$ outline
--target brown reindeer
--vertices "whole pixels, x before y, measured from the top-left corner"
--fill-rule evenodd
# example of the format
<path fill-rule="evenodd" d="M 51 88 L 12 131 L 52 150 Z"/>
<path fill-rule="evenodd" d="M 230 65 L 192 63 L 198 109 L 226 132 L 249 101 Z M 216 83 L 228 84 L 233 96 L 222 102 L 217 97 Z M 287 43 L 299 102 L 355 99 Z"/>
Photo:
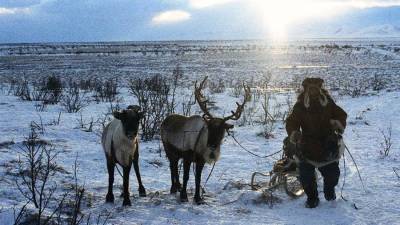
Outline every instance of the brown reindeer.
<path fill-rule="evenodd" d="M 217 118 L 211 115 L 207 107 L 207 101 L 201 92 L 207 77 L 199 85 L 195 84 L 195 96 L 196 100 L 204 114 L 202 117 L 197 115 L 188 117 L 174 114 L 167 117 L 163 122 L 161 126 L 161 136 L 166 154 L 170 162 L 171 180 L 171 186 L 170 193 L 175 193 L 180 189 L 180 198 L 181 202 L 187 202 L 188 200 L 186 189 L 189 176 L 190 166 L 193 161 L 196 165 L 195 174 L 195 192 L 194 201 L 198 204 L 205 203 L 200 195 L 200 191 L 201 173 L 206 162 L 210 164 L 217 161 L 220 155 L 220 146 L 226 131 L 233 128 L 233 125 L 226 123 L 229 120 L 238 120 L 244 108 L 245 103 L 250 99 L 250 89 L 244 86 L 245 92 L 244 100 L 242 104 L 237 103 L 237 109 L 229 116 L 222 118 Z M 184 172 L 182 189 L 179 181 L 178 166 L 178 161 L 183 158 L 183 166 Z"/>

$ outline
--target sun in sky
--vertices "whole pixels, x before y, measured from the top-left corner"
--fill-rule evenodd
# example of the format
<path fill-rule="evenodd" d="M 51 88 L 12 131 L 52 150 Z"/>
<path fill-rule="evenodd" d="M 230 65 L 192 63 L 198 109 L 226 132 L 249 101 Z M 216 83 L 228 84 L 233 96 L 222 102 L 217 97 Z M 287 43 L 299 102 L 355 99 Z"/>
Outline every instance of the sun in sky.
<path fill-rule="evenodd" d="M 291 27 L 297 24 L 312 20 L 328 18 L 333 16 L 339 12 L 343 12 L 343 8 L 341 5 L 334 2 L 305 0 L 301 1 L 299 0 L 283 0 L 277 1 L 253 0 L 251 6 L 253 9 L 259 16 L 269 38 L 274 39 L 281 39 L 286 38 Z"/>
<path fill-rule="evenodd" d="M 305 23 L 311 20 L 318 20 L 331 17 L 335 15 L 339 12 L 343 12 L 349 6 L 349 3 L 354 4 L 361 0 L 342 1 L 338 0 L 189 0 L 191 10 L 206 10 L 215 7 L 224 7 L 224 5 L 234 4 L 238 4 L 251 10 L 243 10 L 247 13 L 250 13 L 256 23 L 260 24 L 260 28 L 265 34 L 267 39 L 284 40 L 287 38 L 291 28 L 302 23 Z M 153 25 L 161 25 L 189 20 L 191 16 L 189 12 L 181 10 L 170 10 L 157 14 L 152 20 Z"/>
<path fill-rule="evenodd" d="M 251 27 L 257 26 L 257 31 L 263 38 L 279 42 L 284 42 L 296 36 L 296 32 L 300 31 L 304 33 L 304 28 L 312 30 L 312 21 L 321 22 L 328 22 L 341 14 L 345 14 L 354 9 L 361 9 L 375 7 L 388 7 L 400 5 L 400 0 L 179 0 L 179 2 L 187 2 L 186 9 L 180 10 L 170 10 L 161 12 L 155 15 L 152 20 L 152 24 L 157 26 L 174 23 L 189 21 L 193 18 L 190 14 L 194 13 L 193 19 L 199 19 L 197 12 L 201 11 L 214 10 L 218 16 L 218 12 L 223 12 L 219 15 L 224 18 L 235 17 L 235 16 L 245 18 L 245 21 L 238 21 Z M 230 8 L 231 6 L 240 7 L 243 15 L 234 14 L 228 10 L 224 11 L 224 7 Z M 232 28 L 236 25 L 232 23 Z M 210 26 L 211 30 L 213 26 Z"/>

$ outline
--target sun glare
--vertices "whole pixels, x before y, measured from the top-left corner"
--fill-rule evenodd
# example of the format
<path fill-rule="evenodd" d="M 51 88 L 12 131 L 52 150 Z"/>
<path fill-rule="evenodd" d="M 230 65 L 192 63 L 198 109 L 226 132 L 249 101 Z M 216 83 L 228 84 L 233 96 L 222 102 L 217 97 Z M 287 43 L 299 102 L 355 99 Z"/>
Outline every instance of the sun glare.
<path fill-rule="evenodd" d="M 253 5 L 260 16 L 267 35 L 269 39 L 282 40 L 288 37 L 288 33 L 293 25 L 305 22 L 311 19 L 317 19 L 326 18 L 335 14 L 339 10 L 339 5 L 333 2 L 319 1 L 289 0 L 254 0 Z"/>

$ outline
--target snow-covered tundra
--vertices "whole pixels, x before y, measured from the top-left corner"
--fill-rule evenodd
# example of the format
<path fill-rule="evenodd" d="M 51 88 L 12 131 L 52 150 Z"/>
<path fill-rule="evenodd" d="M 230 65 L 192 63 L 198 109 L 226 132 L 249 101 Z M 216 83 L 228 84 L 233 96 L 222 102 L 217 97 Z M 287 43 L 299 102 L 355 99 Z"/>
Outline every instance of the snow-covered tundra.
<path fill-rule="evenodd" d="M 313 210 L 304 208 L 305 195 L 297 199 L 290 198 L 283 190 L 275 190 L 268 199 L 259 191 L 254 191 L 248 186 L 253 171 L 268 172 L 279 157 L 259 158 L 246 152 L 230 137 L 225 138 L 221 145 L 222 153 L 206 185 L 202 184 L 206 191 L 203 197 L 207 204 L 203 205 L 177 203 L 177 196 L 170 194 L 171 180 L 169 170 L 169 161 L 162 150 L 162 143 L 158 139 L 140 142 L 140 171 L 145 184 L 147 197 L 135 198 L 133 207 L 121 207 L 123 199 L 115 198 L 115 204 L 105 204 L 108 182 L 106 160 L 101 143 L 102 121 L 96 122 L 110 112 L 110 103 L 93 101 L 78 113 L 66 113 L 61 104 L 48 105 L 43 111 L 38 110 L 36 101 L 24 101 L 8 92 L 8 85 L 0 85 L 0 225 L 14 224 L 14 209 L 17 213 L 28 202 L 15 185 L 15 180 L 22 182 L 18 169 L 19 158 L 23 158 L 20 149 L 30 131 L 30 125 L 33 120 L 45 127 L 40 139 L 51 143 L 61 153 L 57 155 L 57 172 L 51 181 L 58 184 L 57 192 L 58 196 L 75 184 L 72 169 L 76 159 L 78 167 L 78 185 L 84 185 L 85 192 L 80 211 L 84 222 L 90 217 L 89 224 L 96 224 L 97 216 L 109 217 L 105 224 L 294 224 L 399 224 L 400 206 L 399 190 L 400 186 L 399 150 L 400 136 L 399 116 L 400 104 L 400 51 L 400 41 L 379 40 L 345 41 L 327 39 L 323 41 L 297 42 L 292 45 L 272 46 L 245 52 L 221 51 L 204 51 L 193 54 L 178 55 L 148 54 L 143 56 L 113 55 L 62 55 L 2 56 L 0 60 L 0 80 L 5 81 L 8 75 L 20 80 L 24 72 L 26 77 L 36 81 L 50 73 L 65 78 L 101 79 L 114 76 L 129 78 L 159 73 L 168 76 L 179 62 L 185 75 L 177 92 L 178 101 L 176 113 L 185 114 L 183 104 L 191 98 L 193 81 L 207 74 L 211 81 L 218 82 L 220 78 L 226 89 L 221 92 L 211 93 L 209 88 L 204 91 L 218 108 L 208 104 L 213 114 L 227 116 L 232 106 L 238 99 L 233 87 L 244 80 L 253 88 L 263 88 L 265 95 L 255 96 L 248 102 L 239 120 L 232 123 L 238 142 L 246 148 L 260 155 L 267 155 L 281 149 L 283 140 L 287 135 L 280 115 L 271 128 L 264 124 L 264 100 L 271 94 L 269 111 L 272 115 L 290 110 L 287 106 L 293 106 L 296 95 L 293 90 L 299 87 L 304 76 L 318 76 L 324 79 L 334 99 L 349 115 L 344 141 L 356 160 L 366 187 L 366 193 L 358 177 L 357 170 L 347 152 L 340 163 L 342 173 L 337 192 L 338 197 L 342 194 L 348 201 L 338 198 L 335 204 L 322 200 L 319 207 Z M 123 99 L 118 103 L 122 108 L 139 103 L 126 88 L 120 88 L 118 96 Z M 376 92 L 375 87 L 364 89 L 375 77 L 384 81 L 384 89 Z M 82 129 L 80 121 L 90 121 L 94 119 L 93 132 Z M 382 146 L 386 144 L 382 133 L 391 138 L 392 146 L 386 155 Z M 195 192 L 193 179 L 188 181 L 187 198 L 192 198 Z M 38 210 L 30 202 L 27 206 L 27 220 Z M 197 105 L 193 105 L 191 112 L 185 115 L 200 115 L 201 110 Z M 114 187 L 118 188 L 124 181 L 118 174 L 114 179 Z M 272 77 L 267 89 L 263 83 L 269 72 Z M 50 203 L 46 216 L 50 214 L 55 205 Z M 204 166 L 203 171 L 207 175 L 212 167 Z M 269 178 L 260 178 L 258 182 L 266 182 Z M 210 46 L 201 43 L 201 50 Z M 136 190 L 136 181 L 129 185 Z M 318 180 L 319 187 L 322 187 L 322 180 Z M 288 91 L 279 88 L 292 87 Z M 273 135 L 263 135 L 268 131 Z"/>

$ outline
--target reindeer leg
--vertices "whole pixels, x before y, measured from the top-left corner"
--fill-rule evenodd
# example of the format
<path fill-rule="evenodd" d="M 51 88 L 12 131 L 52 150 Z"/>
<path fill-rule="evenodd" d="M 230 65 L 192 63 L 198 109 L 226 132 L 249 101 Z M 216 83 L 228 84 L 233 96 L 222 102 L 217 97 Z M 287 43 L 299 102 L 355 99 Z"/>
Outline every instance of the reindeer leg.
<path fill-rule="evenodd" d="M 171 181 L 171 186 L 170 193 L 173 194 L 177 192 L 179 190 L 180 186 L 179 182 L 178 165 L 178 160 L 172 159 L 170 159 L 170 163 Z"/>
<path fill-rule="evenodd" d="M 187 183 L 189 178 L 189 174 L 190 170 L 191 160 L 189 160 L 186 158 L 184 158 L 184 169 L 183 182 L 183 186 L 180 193 L 180 198 L 181 202 L 186 202 L 188 201 L 187 192 Z"/>
<path fill-rule="evenodd" d="M 123 169 L 123 198 L 124 198 L 123 202 L 123 206 L 131 206 L 130 196 L 129 189 L 129 176 L 132 163 L 131 165 L 131 162 L 128 166 L 124 166 Z"/>
<path fill-rule="evenodd" d="M 179 166 L 179 158 L 176 162 L 175 167 L 174 165 L 175 181 L 175 185 L 178 191 L 179 190 L 180 192 L 181 188 L 182 188 L 179 179 L 180 181 L 178 166 L 179 168 L 178 164 Z"/>
<path fill-rule="evenodd" d="M 194 200 L 196 204 L 203 204 L 204 202 L 205 201 L 201 198 L 200 193 L 201 188 L 200 183 L 201 185 L 201 179 L 202 171 L 204 167 L 204 161 L 198 161 L 197 163 L 196 161 L 196 165 L 195 182 L 195 193 Z"/>
<path fill-rule="evenodd" d="M 133 163 L 135 172 L 137 179 L 139 188 L 138 189 L 140 198 L 141 197 L 146 197 L 146 191 L 142 183 L 141 178 L 140 172 L 139 169 L 139 162 L 138 164 L 139 156 L 138 145 L 136 145 L 136 151 L 134 155 Z"/>
<path fill-rule="evenodd" d="M 164 147 L 165 151 L 170 163 L 171 181 L 171 186 L 170 193 L 173 194 L 177 192 L 178 191 L 180 191 L 181 187 L 179 180 L 178 166 L 179 158 L 177 155 L 178 150 L 173 148 L 173 147 L 168 144 L 163 142 Z"/>
<path fill-rule="evenodd" d="M 106 196 L 106 202 L 111 203 L 115 202 L 114 201 L 113 189 L 114 177 L 114 173 L 115 163 L 113 159 L 111 159 L 111 157 L 106 156 L 107 164 L 107 168 L 109 177 L 108 192 Z"/>

